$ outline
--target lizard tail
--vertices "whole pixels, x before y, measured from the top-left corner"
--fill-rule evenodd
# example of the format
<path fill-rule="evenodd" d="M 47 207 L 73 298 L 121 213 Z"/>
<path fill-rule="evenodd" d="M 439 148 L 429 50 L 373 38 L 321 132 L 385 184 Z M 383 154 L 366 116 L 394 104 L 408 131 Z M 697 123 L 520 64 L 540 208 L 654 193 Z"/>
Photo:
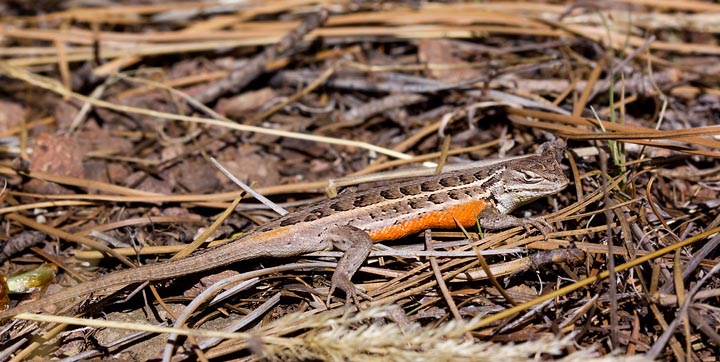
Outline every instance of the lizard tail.
<path fill-rule="evenodd" d="M 268 253 L 279 249 L 271 247 L 274 240 L 262 240 L 265 247 L 257 248 L 257 239 L 253 237 L 242 237 L 244 238 L 217 247 L 203 250 L 186 258 L 112 272 L 97 279 L 85 282 L 63 290 L 35 301 L 23 304 L 5 311 L 0 312 L 0 321 L 8 319 L 20 313 L 38 311 L 54 305 L 73 301 L 77 298 L 88 296 L 92 293 L 101 292 L 105 294 L 111 294 L 129 285 L 151 281 L 159 281 L 192 274 L 227 265 L 239 261 L 270 256 L 283 256 L 276 253 Z"/>

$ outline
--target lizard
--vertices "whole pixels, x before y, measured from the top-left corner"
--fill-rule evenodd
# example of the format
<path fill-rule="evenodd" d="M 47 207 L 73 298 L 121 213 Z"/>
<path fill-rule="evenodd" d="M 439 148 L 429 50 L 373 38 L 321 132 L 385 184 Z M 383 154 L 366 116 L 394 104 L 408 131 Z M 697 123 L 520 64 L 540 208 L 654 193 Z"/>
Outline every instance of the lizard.
<path fill-rule="evenodd" d="M 279 258 L 299 256 L 313 252 L 335 249 L 344 251 L 331 278 L 330 296 L 337 289 L 344 291 L 347 299 L 356 297 L 355 287 L 350 279 L 366 259 L 374 242 L 398 239 L 431 228 L 471 227 L 478 223 L 482 228 L 493 229 L 533 225 L 545 234 L 543 227 L 550 227 L 542 217 L 518 218 L 508 214 L 518 207 L 542 197 L 560 192 L 570 183 L 560 165 L 564 152 L 564 142 L 560 139 L 539 145 L 537 153 L 499 161 L 487 165 L 428 176 L 366 190 L 342 193 L 335 198 L 325 199 L 274 219 L 225 244 L 202 250 L 182 259 L 156 263 L 109 273 L 94 280 L 84 282 L 31 302 L 0 312 L 0 320 L 6 320 L 20 313 L 41 310 L 53 305 L 97 293 L 112 294 L 130 285 L 153 281 L 160 281 L 218 268 L 242 261 L 258 258 Z"/>

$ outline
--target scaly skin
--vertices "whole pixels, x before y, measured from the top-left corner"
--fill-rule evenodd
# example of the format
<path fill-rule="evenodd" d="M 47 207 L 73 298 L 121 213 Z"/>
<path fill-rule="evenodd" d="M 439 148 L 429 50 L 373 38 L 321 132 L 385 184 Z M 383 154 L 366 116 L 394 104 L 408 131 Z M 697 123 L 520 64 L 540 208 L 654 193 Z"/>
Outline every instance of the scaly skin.
<path fill-rule="evenodd" d="M 537 223 L 537 219 L 529 220 L 517 219 L 507 214 L 522 205 L 544 196 L 555 194 L 565 188 L 568 181 L 559 164 L 564 144 L 558 141 L 542 145 L 538 154 L 502 161 L 486 166 L 436 175 L 359 192 L 342 194 L 336 198 L 324 200 L 276 219 L 229 243 L 197 253 L 183 259 L 118 271 L 0 313 L 0 321 L 23 312 L 35 311 L 93 293 L 112 293 L 131 284 L 169 279 L 213 269 L 244 260 L 266 257 L 282 258 L 335 248 L 348 251 L 338 264 L 333 280 L 333 286 L 344 290 L 348 296 L 354 296 L 354 288 L 349 280 L 367 256 L 372 241 L 399 239 L 429 228 L 454 228 L 458 223 L 465 227 L 473 227 L 477 219 L 483 227 L 493 229 Z"/>

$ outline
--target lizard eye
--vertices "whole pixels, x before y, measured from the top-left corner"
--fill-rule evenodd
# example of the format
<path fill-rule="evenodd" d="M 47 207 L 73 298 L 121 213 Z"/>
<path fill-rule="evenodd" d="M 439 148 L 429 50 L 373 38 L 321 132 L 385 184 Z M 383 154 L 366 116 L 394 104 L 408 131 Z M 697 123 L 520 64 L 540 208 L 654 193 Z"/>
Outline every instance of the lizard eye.
<path fill-rule="evenodd" d="M 540 182 L 544 179 L 543 178 L 532 172 L 524 171 L 519 171 L 520 174 L 524 183 L 535 184 Z"/>

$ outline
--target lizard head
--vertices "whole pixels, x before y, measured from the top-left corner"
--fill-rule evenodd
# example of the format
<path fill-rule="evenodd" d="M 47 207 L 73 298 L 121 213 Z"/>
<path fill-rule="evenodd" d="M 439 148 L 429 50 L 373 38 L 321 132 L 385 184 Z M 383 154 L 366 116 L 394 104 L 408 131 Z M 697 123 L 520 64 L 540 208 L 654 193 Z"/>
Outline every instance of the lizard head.
<path fill-rule="evenodd" d="M 559 163 L 563 155 L 563 148 L 552 145 L 548 146 L 542 144 L 538 154 L 512 161 L 506 167 L 501 178 L 501 187 L 493 193 L 498 211 L 504 214 L 508 213 L 521 206 L 539 198 L 557 193 L 565 188 L 570 183 Z"/>

